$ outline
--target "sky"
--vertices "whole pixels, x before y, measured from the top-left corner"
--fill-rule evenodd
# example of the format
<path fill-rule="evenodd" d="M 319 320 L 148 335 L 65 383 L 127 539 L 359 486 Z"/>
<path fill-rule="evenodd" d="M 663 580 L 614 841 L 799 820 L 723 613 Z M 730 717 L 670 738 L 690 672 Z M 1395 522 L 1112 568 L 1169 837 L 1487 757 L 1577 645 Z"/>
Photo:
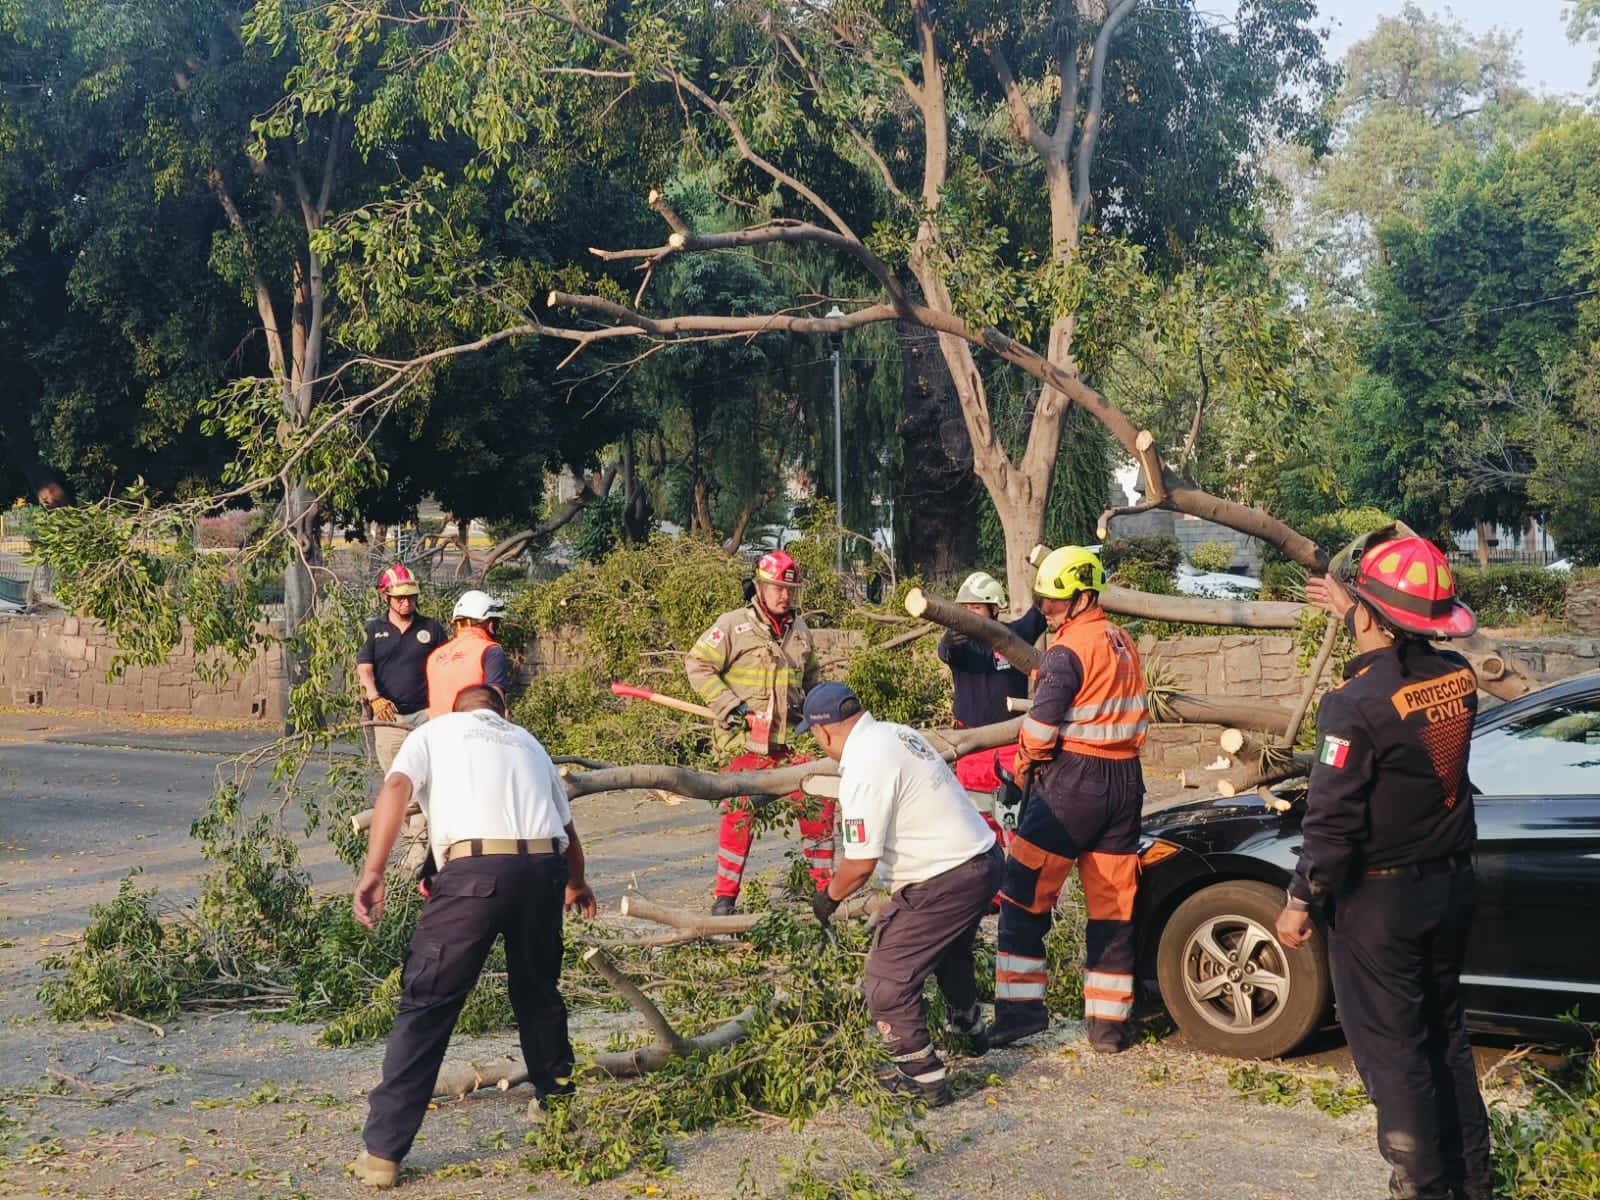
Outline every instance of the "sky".
<path fill-rule="evenodd" d="M 1590 69 L 1600 56 L 1600 46 L 1586 44 L 1573 45 L 1566 40 L 1564 12 L 1570 5 L 1562 0 L 1520 0 L 1516 4 L 1500 0 L 1453 0 L 1449 3 L 1415 0 L 1421 11 L 1442 19 L 1448 14 L 1471 34 L 1482 34 L 1494 29 L 1521 35 L 1518 42 L 1523 65 L 1523 80 L 1530 89 L 1554 95 L 1588 96 Z M 1351 44 L 1367 36 L 1381 17 L 1398 15 L 1405 0 L 1318 0 L 1319 24 L 1324 22 L 1332 28 L 1328 49 L 1330 59 L 1341 60 Z"/>

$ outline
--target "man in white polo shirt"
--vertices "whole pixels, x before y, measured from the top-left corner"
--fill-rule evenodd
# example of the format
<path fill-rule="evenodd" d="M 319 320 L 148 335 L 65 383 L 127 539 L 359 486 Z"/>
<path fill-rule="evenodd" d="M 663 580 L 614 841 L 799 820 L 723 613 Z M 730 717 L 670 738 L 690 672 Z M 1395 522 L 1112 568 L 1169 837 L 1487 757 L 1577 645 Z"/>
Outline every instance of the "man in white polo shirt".
<path fill-rule="evenodd" d="M 979 1007 L 973 952 L 975 934 L 1003 876 L 1003 857 L 992 831 L 977 812 L 950 767 L 919 733 L 903 725 L 875 720 L 848 685 L 825 682 L 806 695 L 800 731 L 811 730 L 824 752 L 839 762 L 841 782 L 839 809 L 843 824 L 843 857 L 827 886 L 812 900 L 816 916 L 826 925 L 839 905 L 877 872 L 893 894 L 879 914 L 863 980 L 868 1007 L 893 1056 L 895 1070 L 881 1081 L 891 1090 L 915 1093 L 936 1107 L 950 1100 L 945 1068 L 930 1040 L 923 986 L 930 974 L 936 977 L 954 1029 L 969 1036 L 978 1054 L 988 1049 Z"/>
<path fill-rule="evenodd" d="M 532 734 L 505 719 L 504 700 L 495 688 L 479 685 L 459 692 L 454 711 L 428 722 L 407 736 L 377 797 L 365 863 L 352 900 L 355 917 L 370 928 L 382 915 L 387 859 L 413 794 L 428 815 L 433 855 L 441 867 L 433 879 L 403 968 L 401 1005 L 386 1048 L 382 1080 L 370 1095 L 363 1151 L 352 1168 L 358 1180 L 372 1187 L 392 1187 L 423 1119 L 455 1023 L 498 935 L 506 939 L 507 980 L 526 1066 L 540 1108 L 551 1095 L 571 1094 L 573 1058 L 560 982 L 563 908 L 592 916 L 596 908 L 563 782 L 548 754 Z"/>

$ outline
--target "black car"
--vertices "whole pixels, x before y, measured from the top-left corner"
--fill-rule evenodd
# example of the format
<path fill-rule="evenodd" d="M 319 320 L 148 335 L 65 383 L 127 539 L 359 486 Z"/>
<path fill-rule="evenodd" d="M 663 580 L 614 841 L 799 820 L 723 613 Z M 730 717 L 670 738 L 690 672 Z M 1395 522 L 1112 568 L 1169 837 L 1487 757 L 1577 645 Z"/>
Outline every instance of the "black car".
<path fill-rule="evenodd" d="M 1561 1017 L 1574 1012 L 1584 1021 L 1600 1021 L 1600 939 L 1592 925 L 1600 905 L 1600 672 L 1556 684 L 1479 714 L 1468 768 L 1476 788 L 1478 904 L 1463 976 L 1469 1022 L 1476 1030 L 1537 1036 L 1559 1033 Z M 1299 852 L 1304 780 L 1261 795 L 1201 801 L 1150 814 L 1145 818 L 1137 912 L 1141 979 L 1155 981 L 1164 1005 L 1187 1037 L 1203 1049 L 1243 1057 L 1274 1057 L 1288 1053 L 1330 1020 L 1332 995 L 1325 944 L 1320 930 L 1301 952 L 1287 952 L 1275 939 L 1274 924 Z"/>

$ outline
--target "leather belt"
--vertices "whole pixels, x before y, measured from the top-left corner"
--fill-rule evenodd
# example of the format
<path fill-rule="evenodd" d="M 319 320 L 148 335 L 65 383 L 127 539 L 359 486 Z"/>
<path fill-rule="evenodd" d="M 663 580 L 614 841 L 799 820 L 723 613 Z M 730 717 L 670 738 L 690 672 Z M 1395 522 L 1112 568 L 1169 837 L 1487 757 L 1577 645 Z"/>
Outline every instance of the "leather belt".
<path fill-rule="evenodd" d="M 474 838 L 454 842 L 445 848 L 443 856 L 446 863 L 462 858 L 498 855 L 561 854 L 560 839 L 552 838 L 518 839 L 494 838 Z"/>
<path fill-rule="evenodd" d="M 1365 877 L 1423 876 L 1448 873 L 1470 867 L 1472 863 L 1471 853 L 1464 852 L 1456 855 L 1398 866 L 1370 869 L 1365 872 Z"/>

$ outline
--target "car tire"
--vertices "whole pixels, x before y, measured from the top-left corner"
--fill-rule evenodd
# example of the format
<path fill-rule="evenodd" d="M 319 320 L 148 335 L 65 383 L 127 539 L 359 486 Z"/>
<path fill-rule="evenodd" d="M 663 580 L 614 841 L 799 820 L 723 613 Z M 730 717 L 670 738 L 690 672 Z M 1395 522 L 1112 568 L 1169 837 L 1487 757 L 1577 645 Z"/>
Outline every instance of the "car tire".
<path fill-rule="evenodd" d="M 1324 1023 L 1330 1009 L 1331 985 L 1323 936 L 1319 929 L 1302 947 L 1287 951 L 1276 938 L 1275 921 L 1283 906 L 1283 891 L 1255 881 L 1235 881 L 1208 886 L 1182 902 L 1163 927 L 1157 953 L 1157 975 L 1163 1002 L 1185 1037 L 1199 1049 L 1242 1058 L 1273 1058 L 1291 1052 Z"/>

